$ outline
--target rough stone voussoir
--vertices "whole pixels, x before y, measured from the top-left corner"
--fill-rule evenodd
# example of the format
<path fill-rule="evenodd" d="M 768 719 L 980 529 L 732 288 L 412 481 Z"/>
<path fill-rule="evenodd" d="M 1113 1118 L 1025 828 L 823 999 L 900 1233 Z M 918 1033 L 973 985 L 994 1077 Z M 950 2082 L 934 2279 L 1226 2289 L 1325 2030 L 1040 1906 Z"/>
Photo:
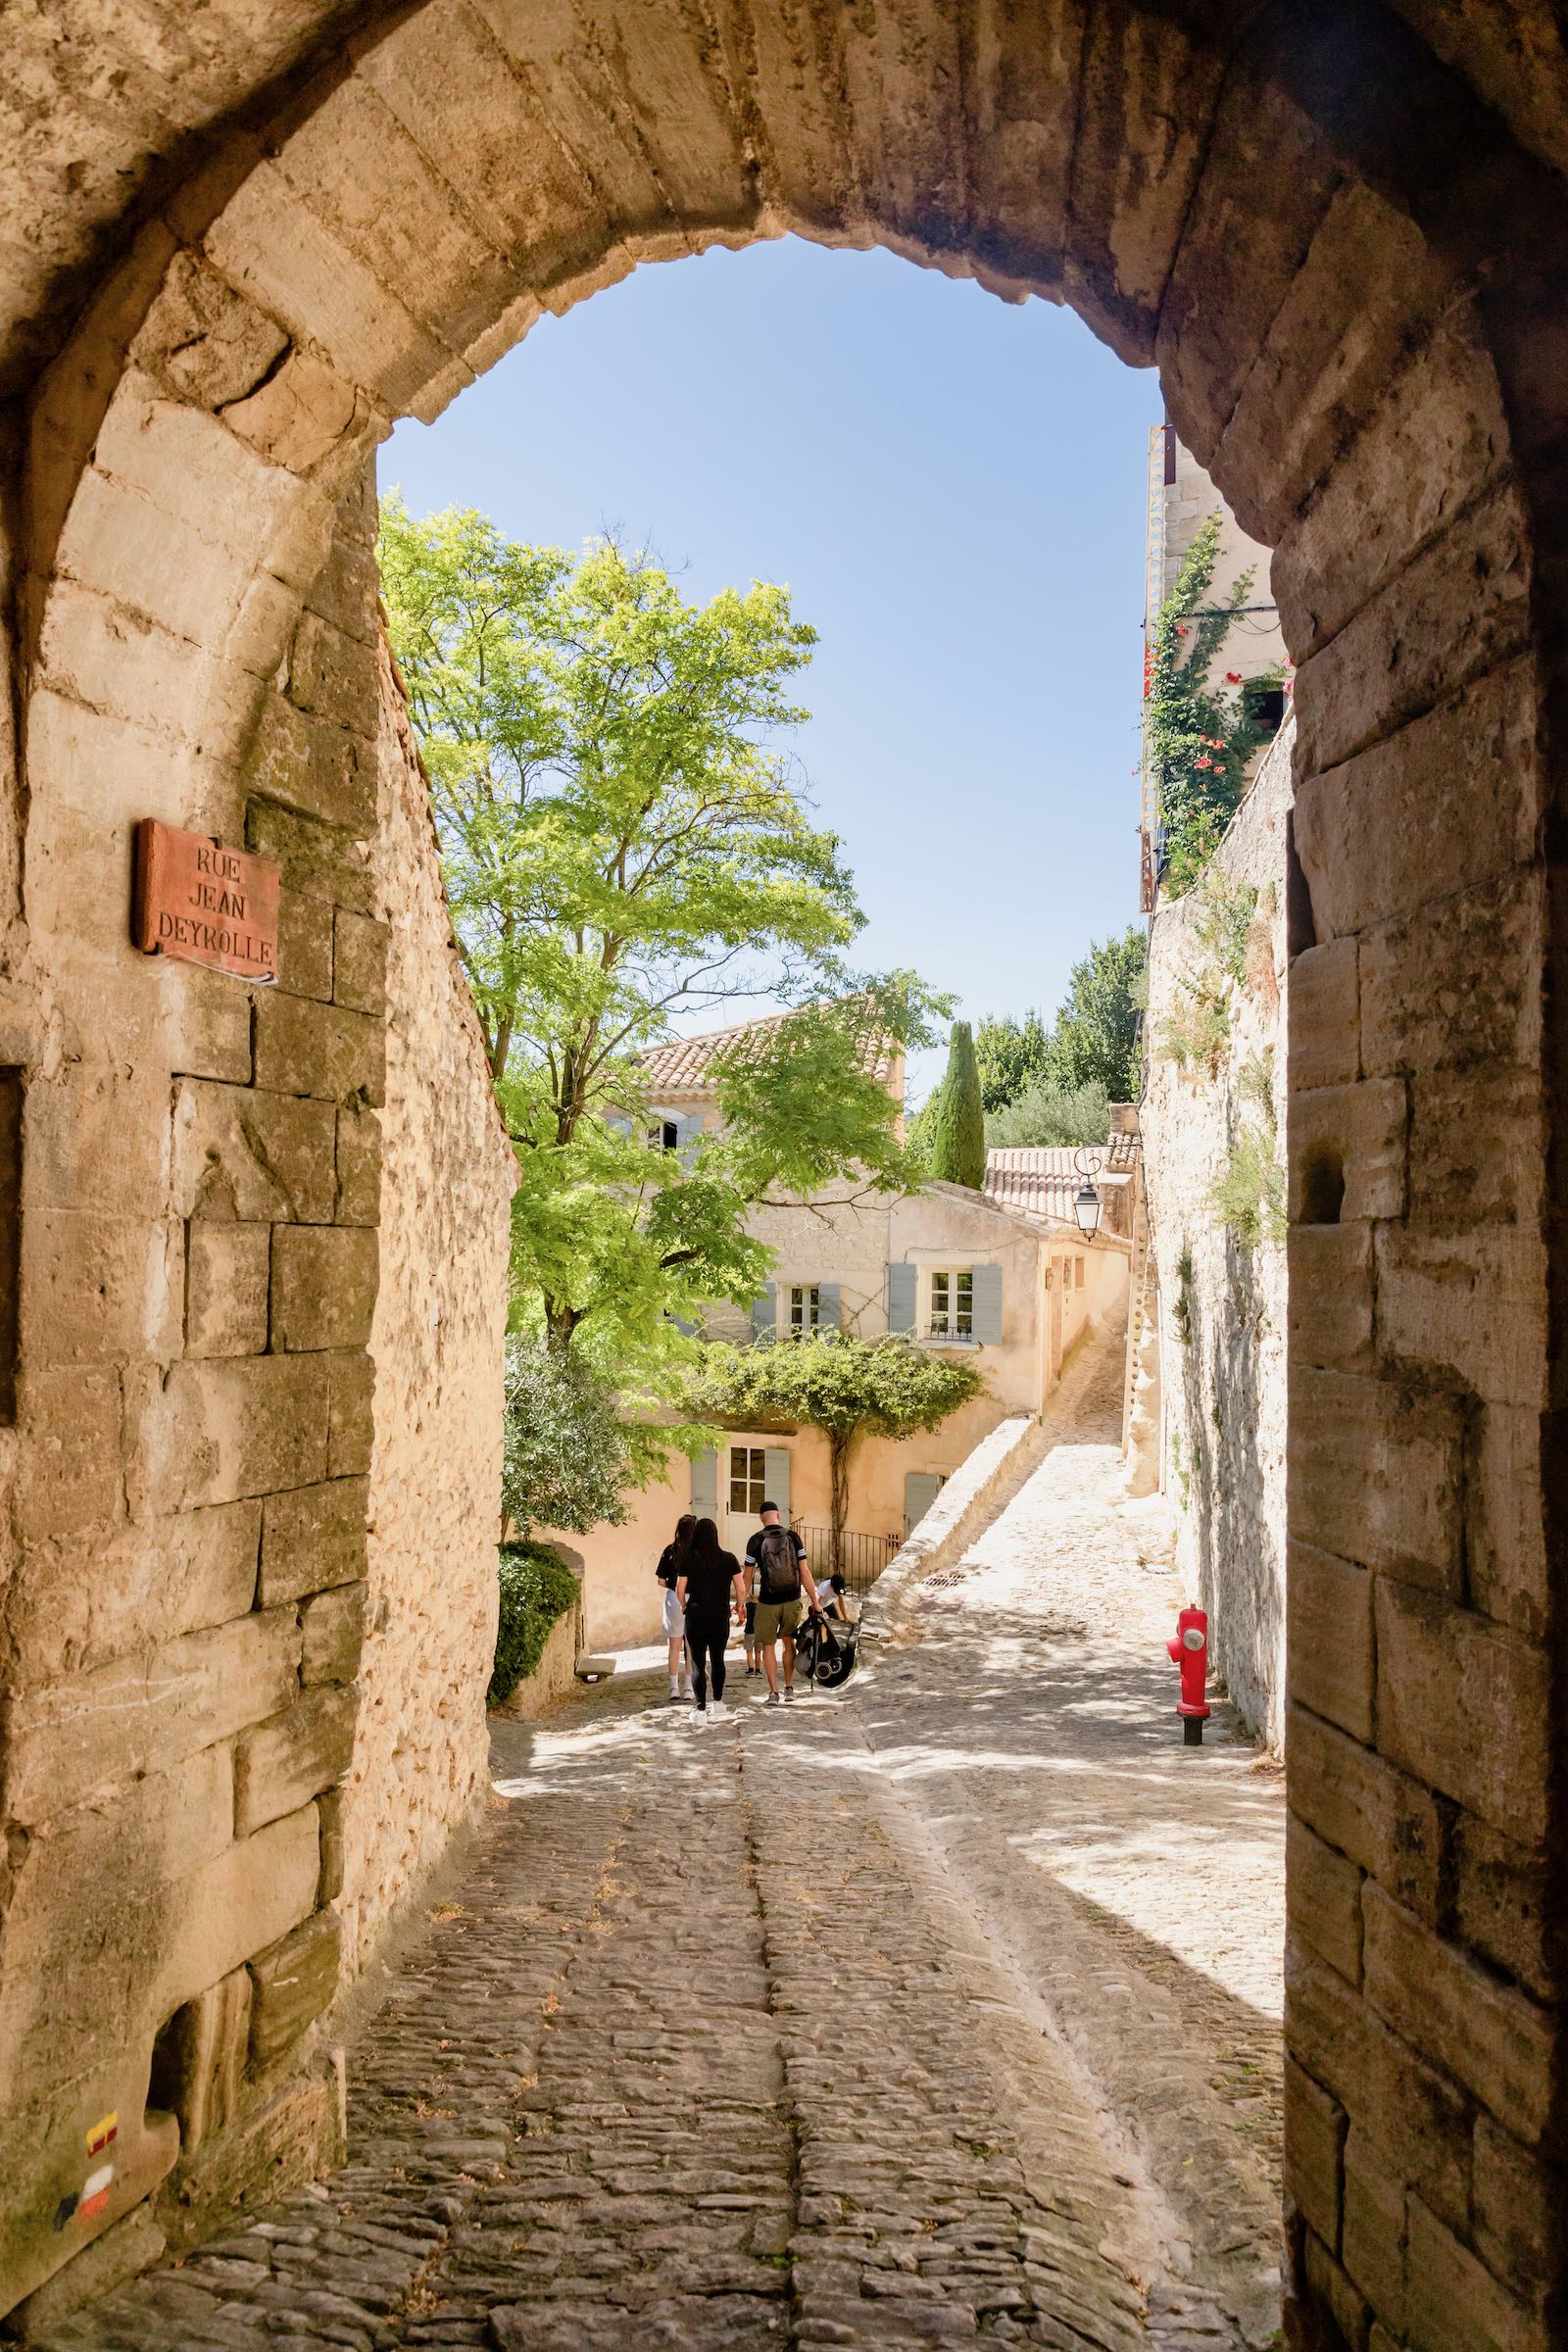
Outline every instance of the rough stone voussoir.
<path fill-rule="evenodd" d="M 333 1910 L 319 1912 L 249 1962 L 249 1974 L 254 1990 L 251 2004 L 250 2040 L 252 2063 L 261 2070 L 274 2063 L 328 2005 L 336 1992 L 342 1944 L 341 1923 Z"/>
<path fill-rule="evenodd" d="M 354 1690 L 325 1687 L 299 1694 L 283 1712 L 241 1733 L 235 1747 L 235 1835 L 245 1837 L 269 1823 L 294 1812 L 342 1779 L 350 1760 L 358 1696 Z"/>
<path fill-rule="evenodd" d="M 264 1608 L 292 1603 L 305 1595 L 359 1581 L 364 1577 L 370 1492 L 363 1475 L 346 1477 L 269 1496 L 264 1503 L 260 1592 Z"/>

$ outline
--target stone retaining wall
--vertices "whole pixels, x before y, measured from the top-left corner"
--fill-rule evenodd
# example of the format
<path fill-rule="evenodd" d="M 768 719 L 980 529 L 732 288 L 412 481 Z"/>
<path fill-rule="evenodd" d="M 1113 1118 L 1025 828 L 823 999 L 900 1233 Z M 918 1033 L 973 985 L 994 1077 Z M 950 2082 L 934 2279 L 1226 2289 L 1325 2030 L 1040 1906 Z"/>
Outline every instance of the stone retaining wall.
<path fill-rule="evenodd" d="M 333 506 L 279 662 L 248 671 L 216 742 L 182 733 L 178 662 L 144 677 L 139 718 L 107 743 L 128 647 L 148 655 L 148 627 L 122 614 L 84 669 L 45 655 L 33 694 L 28 992 L 3 1052 L 24 1070 L 19 1428 L 5 1435 L 16 1482 L 4 1528 L 4 1977 L 0 2004 L 0 2309 L 15 2303 L 158 2192 L 161 2226 L 177 2243 L 253 2186 L 310 2173 L 339 2146 L 342 2086 L 318 2024 L 347 1975 L 475 1800 L 493 1594 L 509 1158 L 453 952 L 426 809 L 377 624 L 372 497 L 363 468 Z M 132 950 L 121 905 L 132 823 L 145 815 L 207 831 L 281 861 L 279 982 L 268 990 Z M 174 413 L 142 375 L 104 430 L 63 563 L 80 571 L 125 559 L 145 527 L 120 475 L 144 466 Z M 174 468 L 189 543 L 171 589 L 200 609 L 207 539 L 236 526 L 210 497 L 198 431 Z"/>
<path fill-rule="evenodd" d="M 368 1620 L 353 1758 L 342 1794 L 345 1873 L 341 1902 L 346 1969 L 359 1965 L 390 1914 L 418 1893 L 454 1832 L 481 1806 L 489 1778 L 484 1697 L 495 1642 L 509 1215 L 515 1167 L 493 1096 L 479 1025 L 451 935 L 428 794 L 385 643 L 380 654 L 377 825 L 371 863 L 388 925 L 387 1063 L 380 1233 L 380 1278 L 369 1344 L 376 1370 L 376 1426 L 368 1488 Z"/>
<path fill-rule="evenodd" d="M 1201 889 L 1161 904 L 1151 926 L 1147 1026 L 1150 1055 L 1140 1123 L 1157 1292 L 1164 1488 L 1175 1509 L 1178 1574 L 1187 1596 L 1209 1612 L 1211 1659 L 1245 1722 L 1278 1749 L 1285 1732 L 1287 1280 L 1283 1230 L 1250 1245 L 1224 1224 L 1211 1197 L 1241 1140 L 1264 1140 L 1279 1168 L 1280 1211 L 1284 1204 L 1286 884 L 1294 725 L 1288 723 L 1269 752 L 1217 855 L 1214 869 L 1226 891 L 1256 891 L 1256 911 L 1246 947 L 1246 977 L 1224 985 L 1228 1033 L 1212 1066 L 1177 1067 L 1164 1041 L 1216 971 L 1214 952 L 1200 936 L 1207 915 Z"/>
<path fill-rule="evenodd" d="M 535 1720 L 575 1688 L 575 1663 L 581 1649 L 581 1603 L 569 1607 L 548 1634 L 537 1667 L 519 1683 L 497 1711 L 514 1719 Z"/>

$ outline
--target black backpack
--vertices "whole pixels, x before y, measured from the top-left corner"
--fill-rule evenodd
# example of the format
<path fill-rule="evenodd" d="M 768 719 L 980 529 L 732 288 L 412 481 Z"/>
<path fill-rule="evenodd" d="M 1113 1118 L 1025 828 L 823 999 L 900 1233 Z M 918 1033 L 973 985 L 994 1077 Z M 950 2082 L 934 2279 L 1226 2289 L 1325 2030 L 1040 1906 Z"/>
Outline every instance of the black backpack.
<path fill-rule="evenodd" d="M 780 1526 L 770 1526 L 761 1532 L 757 1554 L 760 1574 L 760 1597 L 763 1603 L 783 1603 L 800 1597 L 802 1590 L 797 1553 L 793 1537 Z"/>

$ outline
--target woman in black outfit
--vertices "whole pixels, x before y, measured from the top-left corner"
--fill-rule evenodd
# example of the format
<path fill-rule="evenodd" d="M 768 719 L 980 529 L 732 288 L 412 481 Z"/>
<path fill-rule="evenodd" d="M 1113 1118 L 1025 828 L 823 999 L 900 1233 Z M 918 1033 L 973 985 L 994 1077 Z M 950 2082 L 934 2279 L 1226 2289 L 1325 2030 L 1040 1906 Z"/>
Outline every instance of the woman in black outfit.
<path fill-rule="evenodd" d="M 694 1515 L 686 1512 L 677 1521 L 673 1540 L 662 1552 L 655 1573 L 663 1592 L 662 1624 L 667 1643 L 670 1703 L 675 1703 L 689 1694 L 690 1657 L 685 1639 L 685 1629 L 676 1588 L 697 1523 Z"/>
<path fill-rule="evenodd" d="M 745 1572 L 734 1555 L 720 1547 L 714 1520 L 699 1518 L 675 1587 L 683 1611 L 698 1725 L 724 1720 L 725 1650 L 732 1615 L 734 1623 L 744 1623 Z M 709 1674 L 711 1678 L 711 1699 L 709 1703 Z"/>

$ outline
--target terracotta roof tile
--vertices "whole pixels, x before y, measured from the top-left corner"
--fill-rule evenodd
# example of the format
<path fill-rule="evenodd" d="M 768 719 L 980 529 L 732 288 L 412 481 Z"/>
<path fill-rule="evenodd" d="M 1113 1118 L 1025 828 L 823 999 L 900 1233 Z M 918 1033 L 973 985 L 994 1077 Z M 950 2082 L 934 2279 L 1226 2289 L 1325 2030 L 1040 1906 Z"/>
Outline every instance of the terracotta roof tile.
<path fill-rule="evenodd" d="M 984 1193 L 995 1204 L 1057 1222 L 1074 1223 L 1074 1200 L 1084 1179 L 1074 1164 L 1078 1154 L 1074 1148 L 1014 1148 L 988 1151 Z M 1127 1174 L 1103 1167 L 1094 1176 L 1097 1189 L 1127 1182 Z"/>
<path fill-rule="evenodd" d="M 678 1094 L 708 1091 L 710 1065 L 720 1054 L 750 1037 L 760 1037 L 792 1017 L 787 1010 L 700 1035 L 673 1038 L 639 1054 L 637 1063 L 651 1092 Z M 867 1066 L 884 1080 L 890 1075 L 896 1052 L 885 1038 L 866 1042 Z"/>

